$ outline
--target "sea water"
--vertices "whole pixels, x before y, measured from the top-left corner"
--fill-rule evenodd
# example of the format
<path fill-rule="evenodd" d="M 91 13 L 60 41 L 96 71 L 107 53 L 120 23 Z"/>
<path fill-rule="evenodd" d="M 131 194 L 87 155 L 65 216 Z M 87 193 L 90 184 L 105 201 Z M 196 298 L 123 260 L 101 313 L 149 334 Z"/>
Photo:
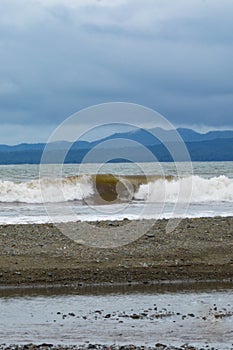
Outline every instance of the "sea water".
<path fill-rule="evenodd" d="M 181 217 L 231 216 L 233 212 L 233 162 L 195 162 L 191 164 L 183 163 L 154 163 L 78 164 L 64 164 L 61 168 L 54 165 L 44 165 L 43 169 L 38 165 L 0 165 L 0 224 L 57 222 L 78 221 L 107 220 L 111 219 L 118 220 L 126 218 L 133 219 L 140 219 L 144 218 L 155 219 Z M 53 215 L 51 216 L 51 205 Z"/>

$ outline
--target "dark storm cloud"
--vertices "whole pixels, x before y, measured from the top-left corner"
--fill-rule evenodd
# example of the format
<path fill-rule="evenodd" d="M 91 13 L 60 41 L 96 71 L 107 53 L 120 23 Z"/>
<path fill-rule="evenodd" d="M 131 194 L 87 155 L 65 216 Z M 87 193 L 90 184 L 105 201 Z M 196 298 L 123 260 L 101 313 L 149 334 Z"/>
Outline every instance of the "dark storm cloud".
<path fill-rule="evenodd" d="M 47 137 L 46 130 L 50 130 L 71 114 L 82 108 L 98 103 L 116 101 L 134 102 L 156 109 L 176 125 L 206 125 L 216 127 L 233 127 L 233 80 L 231 79 L 233 67 L 233 3 L 229 0 L 218 1 L 186 0 L 167 1 L 151 0 L 144 2 L 140 0 L 110 0 L 106 1 L 80 0 L 73 1 L 57 0 L 46 1 L 40 0 L 1 0 L 0 6 L 0 122 L 4 125 L 27 125 L 27 130 L 35 124 L 40 126 L 41 138 Z"/>

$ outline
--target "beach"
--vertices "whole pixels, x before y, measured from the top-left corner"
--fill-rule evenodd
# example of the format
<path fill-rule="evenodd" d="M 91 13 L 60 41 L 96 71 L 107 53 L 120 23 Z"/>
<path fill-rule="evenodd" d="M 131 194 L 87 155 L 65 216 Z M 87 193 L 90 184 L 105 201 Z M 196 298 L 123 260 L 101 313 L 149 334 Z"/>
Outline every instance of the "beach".
<path fill-rule="evenodd" d="M 0 349 L 17 349 L 21 350 L 36 349 L 77 349 L 134 350 L 223 349 L 230 349 L 229 338 L 224 338 L 233 315 L 231 292 L 233 277 L 233 217 L 183 219 L 172 232 L 166 232 L 167 220 L 150 221 L 142 220 L 139 227 L 144 228 L 143 233 L 138 239 L 127 244 L 112 248 L 89 247 L 81 241 L 75 242 L 63 234 L 54 224 L 0 225 L 0 281 L 2 298 L 9 297 L 7 305 L 2 303 L 4 319 L 2 343 Z M 106 228 L 110 233 L 112 228 L 116 228 L 121 235 L 127 234 L 128 223 L 137 226 L 138 222 L 123 221 L 99 221 L 89 223 L 91 228 Z M 85 288 L 118 288 L 121 294 L 114 296 L 107 289 L 98 302 L 94 292 Z M 42 287 L 49 291 L 51 287 L 62 288 L 60 298 L 58 289 L 51 289 L 51 299 L 47 293 L 45 299 L 40 298 Z M 78 221 L 75 225 L 88 237 L 88 226 Z M 187 333 L 191 339 L 199 339 L 199 345 L 191 345 L 193 342 L 183 343 Z M 51 338 L 44 334 L 50 330 L 59 333 Z M 25 298 L 17 299 L 17 290 L 25 292 Z M 129 294 L 128 299 L 126 288 L 131 288 L 131 293 L 141 290 L 142 294 Z M 67 334 L 73 339 L 80 339 L 74 344 L 69 344 Z M 202 327 L 205 341 L 199 337 L 199 327 Z M 82 333 L 76 335 L 76 327 L 82 327 Z M 155 300 L 160 304 L 160 309 L 152 305 Z M 164 291 L 168 291 L 171 285 L 171 294 L 163 295 Z M 19 314 L 14 310 L 22 303 Z M 104 333 L 109 342 L 96 340 L 103 339 Z M 88 304 L 85 294 L 90 295 L 87 299 L 95 304 Z M 68 299 L 74 300 L 67 304 L 64 289 Z M 209 330 L 214 321 L 216 329 Z M 57 345 L 66 338 L 66 344 Z M 10 327 L 13 316 L 14 330 Z M 40 321 L 30 322 L 31 317 Z M 10 338 L 16 345 L 9 345 Z M 156 288 L 153 293 L 147 288 Z M 143 294 L 143 290 L 148 292 L 153 294 Z M 186 291 L 182 295 L 182 287 Z M 48 324 L 50 328 L 42 328 Z M 41 303 L 43 299 L 43 306 L 41 311 Z"/>
<path fill-rule="evenodd" d="M 0 286 L 74 285 L 132 283 L 148 283 L 168 281 L 231 281 L 233 277 L 233 217 L 216 217 L 214 218 L 184 218 L 172 232 L 166 232 L 167 219 L 153 221 L 141 220 L 140 225 L 145 228 L 142 236 L 130 243 L 110 248 L 87 247 L 82 240 L 75 242 L 65 235 L 53 224 L 0 225 Z M 101 221 L 90 223 L 91 227 L 111 229 L 113 227 L 117 228 L 121 235 L 127 234 L 126 228 L 129 220 L 120 221 Z M 82 229 L 83 222 L 77 222 L 76 226 Z"/>

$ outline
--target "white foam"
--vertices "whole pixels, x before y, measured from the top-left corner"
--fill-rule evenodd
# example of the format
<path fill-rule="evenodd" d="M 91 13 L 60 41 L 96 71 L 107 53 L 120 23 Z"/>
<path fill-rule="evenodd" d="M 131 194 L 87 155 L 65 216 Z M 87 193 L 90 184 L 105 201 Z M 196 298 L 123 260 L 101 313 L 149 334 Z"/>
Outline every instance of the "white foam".
<path fill-rule="evenodd" d="M 195 203 L 210 202 L 233 202 L 233 179 L 227 177 L 223 175 L 218 177 L 213 177 L 208 179 L 195 175 L 190 177 L 173 179 L 173 180 L 162 179 L 146 184 L 141 185 L 138 191 L 135 195 L 135 199 L 142 200 L 147 200 L 150 202 L 167 202 L 174 203 L 178 201 L 183 202 Z"/>
<path fill-rule="evenodd" d="M 68 178 L 55 180 L 49 179 L 37 180 L 33 180 L 26 182 L 22 182 L 18 183 L 10 181 L 0 181 L 0 202 L 11 203 L 15 202 L 22 203 L 38 203 L 51 202 L 55 203 L 64 201 L 81 200 L 90 196 L 93 192 L 92 184 L 89 180 L 89 176 L 83 176 L 79 179 L 77 178 L 72 179 Z"/>

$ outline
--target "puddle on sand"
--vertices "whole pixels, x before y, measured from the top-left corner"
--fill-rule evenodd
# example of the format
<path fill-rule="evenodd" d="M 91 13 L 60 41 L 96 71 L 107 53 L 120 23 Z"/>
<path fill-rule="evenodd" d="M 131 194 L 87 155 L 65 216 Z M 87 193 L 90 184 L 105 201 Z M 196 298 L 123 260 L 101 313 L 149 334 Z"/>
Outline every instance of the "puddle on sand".
<path fill-rule="evenodd" d="M 72 288 L 44 289 L 22 289 L 0 290 L 0 309 L 1 316 L 0 323 L 0 343 L 36 343 L 47 342 L 55 344 L 82 344 L 86 342 L 102 344 L 130 344 L 153 345 L 159 342 L 166 344 L 180 345 L 187 343 L 199 346 L 209 345 L 223 349 L 231 349 L 233 341 L 233 303 L 232 284 L 216 285 L 195 284 L 141 286 L 137 285 L 132 286 Z"/>

